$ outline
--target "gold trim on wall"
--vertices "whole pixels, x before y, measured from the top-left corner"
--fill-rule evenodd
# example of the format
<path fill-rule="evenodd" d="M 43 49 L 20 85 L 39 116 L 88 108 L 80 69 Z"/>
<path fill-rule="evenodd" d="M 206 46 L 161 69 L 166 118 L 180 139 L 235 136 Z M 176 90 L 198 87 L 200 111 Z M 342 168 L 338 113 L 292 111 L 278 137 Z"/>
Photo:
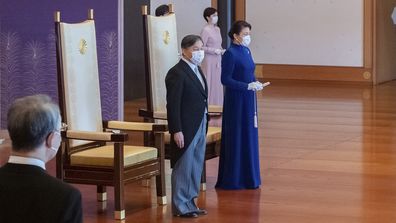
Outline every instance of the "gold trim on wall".
<path fill-rule="evenodd" d="M 396 63 L 393 61 L 396 57 L 396 37 L 395 26 L 390 16 L 396 4 L 396 0 L 382 0 L 380 1 L 374 1 L 373 9 L 376 16 L 374 17 L 373 21 L 374 27 L 373 31 L 374 35 L 373 70 L 375 77 L 374 83 L 378 84 L 394 80 L 396 80 Z"/>
<path fill-rule="evenodd" d="M 364 63 L 363 63 L 365 68 L 372 68 L 373 66 L 373 13 L 373 0 L 364 0 L 364 15 L 363 13 L 364 19 L 364 34 L 363 38 L 364 44 L 364 56 L 363 54 L 364 59 Z"/>
<path fill-rule="evenodd" d="M 377 39 L 377 24 L 376 26 L 377 20 L 377 12 L 376 14 L 377 7 L 376 3 L 377 4 L 375 0 L 371 0 L 372 12 L 372 31 L 371 35 L 372 39 L 372 71 L 373 85 L 377 84 L 377 79 L 378 81 L 377 74 L 377 62 L 376 64 L 377 56 L 377 43 L 376 45 Z"/>

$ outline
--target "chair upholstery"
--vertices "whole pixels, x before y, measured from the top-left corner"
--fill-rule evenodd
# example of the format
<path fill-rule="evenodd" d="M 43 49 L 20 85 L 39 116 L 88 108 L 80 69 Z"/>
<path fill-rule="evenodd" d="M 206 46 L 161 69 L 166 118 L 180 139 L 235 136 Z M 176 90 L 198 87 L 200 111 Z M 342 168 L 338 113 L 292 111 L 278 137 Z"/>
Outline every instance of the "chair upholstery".
<path fill-rule="evenodd" d="M 106 146 L 98 147 L 91 149 L 78 152 L 71 154 L 70 161 L 71 165 L 76 165 L 99 166 L 106 166 L 110 167 L 114 165 L 114 145 L 108 145 Z M 152 159 L 156 159 L 158 155 L 157 149 L 152 147 L 136 146 L 124 146 L 124 166 L 128 166 Z"/>
<path fill-rule="evenodd" d="M 166 97 L 164 97 L 164 93 L 166 93 L 165 78 L 167 72 L 172 66 L 178 62 L 179 58 L 178 50 L 179 48 L 177 40 L 176 23 L 176 18 L 174 14 L 169 14 L 171 15 L 159 17 L 147 15 L 147 26 L 150 31 L 147 36 L 149 45 L 148 44 L 150 59 L 150 71 L 151 87 L 150 87 L 152 98 L 153 111 L 159 111 L 166 107 Z"/>
<path fill-rule="evenodd" d="M 115 219 L 125 219 L 124 196 L 124 184 L 135 181 L 156 177 L 157 194 L 160 204 L 166 204 L 163 134 L 167 129 L 166 125 L 161 125 L 150 123 L 144 123 L 113 121 L 103 121 L 102 117 L 100 88 L 96 47 L 95 22 L 91 19 L 77 24 L 69 24 L 58 21 L 55 22 L 55 27 L 57 39 L 57 57 L 59 92 L 59 101 L 61 110 L 62 120 L 68 124 L 68 130 L 62 132 L 62 146 L 57 155 L 57 177 L 69 183 L 87 184 L 96 185 L 101 198 L 105 199 L 106 186 L 114 186 Z M 153 146 L 147 147 L 142 146 L 124 145 L 128 139 L 126 133 L 104 132 L 112 129 L 121 130 L 147 132 L 154 136 Z"/>
<path fill-rule="evenodd" d="M 61 55 L 63 67 L 64 79 L 63 85 L 66 93 L 64 96 L 65 108 L 68 112 L 66 113 L 69 129 L 74 129 L 97 132 L 103 130 L 102 121 L 102 116 L 100 108 L 101 101 L 99 88 L 95 87 L 99 85 L 99 78 L 97 58 L 95 28 L 95 24 L 93 20 L 89 20 L 76 24 L 59 23 L 60 33 L 64 36 L 63 40 L 69 40 L 60 42 L 63 54 Z M 72 140 L 70 142 L 71 146 L 77 146 L 88 142 Z M 78 97 L 81 95 L 85 95 L 85 97 Z"/>

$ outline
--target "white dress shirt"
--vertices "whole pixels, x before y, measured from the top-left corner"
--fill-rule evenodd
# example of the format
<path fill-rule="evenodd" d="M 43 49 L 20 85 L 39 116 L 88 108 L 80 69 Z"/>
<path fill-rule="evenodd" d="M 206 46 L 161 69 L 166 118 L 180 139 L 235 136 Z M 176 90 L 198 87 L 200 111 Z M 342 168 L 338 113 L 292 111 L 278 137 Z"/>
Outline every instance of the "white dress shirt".
<path fill-rule="evenodd" d="M 45 162 L 41 160 L 35 158 L 27 157 L 15 156 L 11 155 L 9 158 L 8 163 L 21 164 L 32 165 L 40 167 L 45 170 Z"/>

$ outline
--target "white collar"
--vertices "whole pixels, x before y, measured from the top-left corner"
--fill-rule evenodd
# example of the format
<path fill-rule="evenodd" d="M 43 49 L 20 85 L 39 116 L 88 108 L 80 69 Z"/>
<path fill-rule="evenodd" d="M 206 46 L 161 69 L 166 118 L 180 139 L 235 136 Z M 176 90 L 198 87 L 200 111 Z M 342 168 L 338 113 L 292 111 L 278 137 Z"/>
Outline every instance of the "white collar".
<path fill-rule="evenodd" d="M 180 58 L 187 63 L 194 72 L 195 72 L 195 70 L 197 67 L 198 66 L 192 63 L 183 56 Z"/>
<path fill-rule="evenodd" d="M 9 159 L 8 163 L 21 164 L 32 165 L 40 167 L 45 170 L 46 170 L 45 166 L 45 162 L 41 160 L 35 158 L 29 157 L 24 157 L 11 155 L 9 158 Z"/>

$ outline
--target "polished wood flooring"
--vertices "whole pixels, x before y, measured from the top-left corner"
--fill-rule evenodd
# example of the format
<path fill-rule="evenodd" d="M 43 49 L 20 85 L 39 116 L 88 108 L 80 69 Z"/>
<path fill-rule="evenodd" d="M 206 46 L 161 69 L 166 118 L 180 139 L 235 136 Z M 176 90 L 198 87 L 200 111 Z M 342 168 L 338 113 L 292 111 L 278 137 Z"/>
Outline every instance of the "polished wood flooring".
<path fill-rule="evenodd" d="M 273 81 L 271 86 L 258 93 L 260 154 L 262 185 L 258 190 L 225 191 L 214 189 L 217 173 L 218 158 L 208 162 L 207 175 L 207 191 L 201 194 L 198 200 L 200 207 L 207 209 L 210 214 L 196 219 L 184 219 L 172 217 L 171 212 L 170 196 L 168 196 L 168 206 L 157 206 L 154 188 L 134 184 L 126 187 L 126 222 L 184 222 L 303 223 L 379 223 L 396 222 L 396 82 L 390 82 L 374 87 L 359 84 L 285 81 Z M 84 213 L 84 222 L 113 222 L 113 203 L 112 188 L 108 188 L 109 200 L 105 209 L 96 200 L 96 190 L 93 186 L 76 186 L 83 191 Z M 137 116 L 137 109 L 145 103 L 142 99 L 126 103 L 125 114 L 127 120 L 140 120 Z M 170 170 L 166 176 L 168 193 L 170 195 Z M 141 143 L 141 135 L 134 135 L 132 142 Z M 54 172 L 54 165 L 52 161 L 50 171 Z"/>

